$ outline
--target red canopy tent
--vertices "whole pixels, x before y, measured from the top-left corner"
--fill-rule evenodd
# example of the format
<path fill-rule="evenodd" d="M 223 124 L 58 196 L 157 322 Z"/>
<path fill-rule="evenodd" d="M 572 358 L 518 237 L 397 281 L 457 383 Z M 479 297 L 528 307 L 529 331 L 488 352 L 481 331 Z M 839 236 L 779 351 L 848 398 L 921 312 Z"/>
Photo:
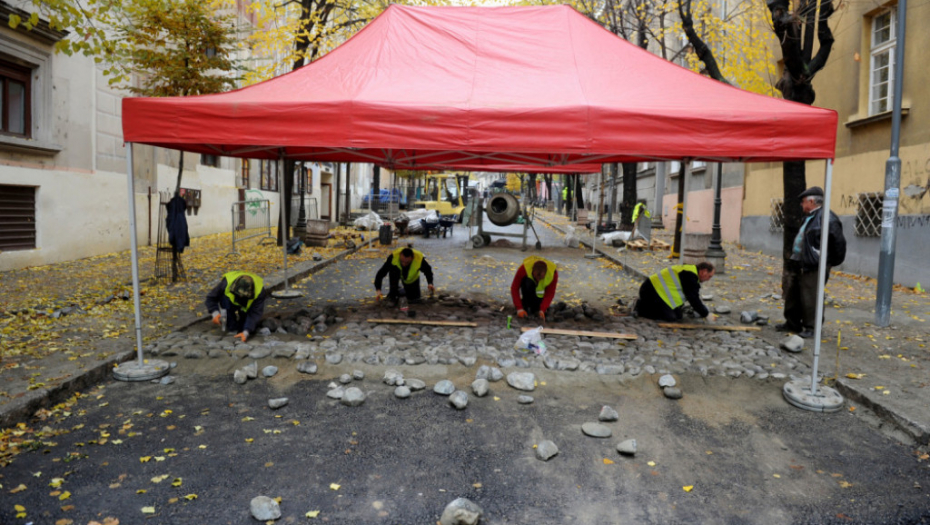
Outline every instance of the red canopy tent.
<path fill-rule="evenodd" d="M 693 73 L 618 38 L 569 7 L 412 7 L 393 5 L 352 38 L 316 62 L 275 79 L 227 93 L 181 98 L 127 98 L 123 100 L 123 129 L 126 142 L 232 157 L 374 163 L 394 169 L 464 169 L 498 171 L 501 165 L 535 171 L 612 162 L 692 159 L 710 161 L 767 161 L 833 159 L 837 124 L 836 112 L 749 93 Z M 129 190 L 139 366 L 128 373 L 147 378 L 142 359 L 131 152 L 129 156 Z M 814 394 L 822 319 L 818 311 L 811 390 Z M 832 162 L 827 163 L 825 202 L 829 203 Z M 826 258 L 822 258 L 819 282 L 823 282 Z"/>
<path fill-rule="evenodd" d="M 393 5 L 352 38 L 322 58 L 294 72 L 232 92 L 192 97 L 123 99 L 124 140 L 182 150 L 234 157 L 375 163 L 398 170 L 466 166 L 493 171 L 496 164 L 548 166 L 687 158 L 711 161 L 770 161 L 830 158 L 834 155 L 837 113 L 751 93 L 698 75 L 649 53 L 613 35 L 568 6 L 522 7 L 413 7 Z"/>

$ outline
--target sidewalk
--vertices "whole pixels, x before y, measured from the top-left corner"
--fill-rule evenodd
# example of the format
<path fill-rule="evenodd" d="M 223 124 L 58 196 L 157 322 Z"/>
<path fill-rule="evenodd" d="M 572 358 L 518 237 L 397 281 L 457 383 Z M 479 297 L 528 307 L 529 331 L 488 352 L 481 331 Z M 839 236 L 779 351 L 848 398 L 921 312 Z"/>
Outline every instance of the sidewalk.
<path fill-rule="evenodd" d="M 63 401 L 73 394 L 107 377 L 113 366 L 137 357 L 133 300 L 129 300 L 132 289 L 130 252 L 112 254 L 47 266 L 0 272 L 0 326 L 0 430 L 24 420 L 37 411 Z M 236 255 L 229 255 L 230 234 L 216 234 L 195 239 L 182 256 L 188 279 L 175 284 L 151 282 L 155 261 L 154 247 L 140 247 L 140 264 L 142 327 L 144 344 L 208 318 L 203 308 L 203 298 L 226 271 L 243 268 L 262 275 L 269 290 L 284 289 L 283 249 L 274 245 L 248 244 Z M 323 269 L 362 247 L 359 235 L 366 233 L 339 229 L 338 233 L 354 235 L 359 247 L 349 250 L 344 248 L 342 239 L 331 239 L 325 248 L 304 247 L 301 254 L 288 256 L 288 282 L 292 285 L 298 280 Z"/>
<path fill-rule="evenodd" d="M 891 326 L 882 328 L 873 325 L 876 280 L 835 271 L 831 275 L 826 291 L 826 307 L 818 371 L 847 399 L 847 410 L 854 412 L 857 407 L 867 407 L 904 440 L 913 440 L 924 447 L 930 443 L 930 361 L 927 345 L 930 340 L 930 295 L 896 286 L 893 294 Z M 755 310 L 771 319 L 759 335 L 776 346 L 786 336 L 774 330 L 774 325 L 783 321 L 783 300 L 772 297 L 781 294 L 781 261 L 775 257 L 746 251 L 731 243 L 723 243 L 727 254 L 724 274 L 719 273 L 702 287 L 702 293 L 715 296 L 710 306 L 728 305 L 733 313 L 721 317 L 718 323 L 739 324 L 740 312 Z M 605 246 L 598 241 L 597 251 L 622 267 L 627 274 L 641 279 L 674 263 L 669 258 L 669 251 L 635 251 Z M 565 216 L 537 210 L 539 220 L 564 233 L 571 224 Z M 813 366 L 813 342 L 809 339 L 798 359 Z M 585 247 L 590 251 L 592 238 L 590 230 L 575 228 Z M 671 232 L 653 230 L 654 236 L 672 244 Z"/>

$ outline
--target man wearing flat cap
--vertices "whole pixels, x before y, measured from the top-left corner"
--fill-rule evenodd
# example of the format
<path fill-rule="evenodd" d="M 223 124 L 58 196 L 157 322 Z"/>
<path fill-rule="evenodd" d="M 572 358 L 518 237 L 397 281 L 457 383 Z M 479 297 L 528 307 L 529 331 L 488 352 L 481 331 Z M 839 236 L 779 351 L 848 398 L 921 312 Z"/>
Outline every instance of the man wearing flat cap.
<path fill-rule="evenodd" d="M 206 298 L 205 304 L 207 309 L 211 314 L 213 324 L 219 325 L 221 317 L 220 308 L 224 309 L 227 315 L 226 324 L 226 330 L 230 332 L 236 332 L 236 337 L 244 343 L 250 334 L 254 333 L 257 325 L 263 315 L 267 295 L 267 291 L 263 289 L 263 279 L 253 273 L 241 271 L 233 271 L 225 274 L 217 286 L 210 291 Z"/>
<path fill-rule="evenodd" d="M 818 274 L 820 259 L 822 219 L 824 195 L 822 188 L 813 186 L 800 194 L 801 206 L 805 214 L 804 221 L 794 241 L 790 258 L 786 265 L 784 288 L 785 302 L 784 314 L 786 322 L 776 325 L 776 330 L 797 333 L 803 338 L 813 337 L 816 319 L 818 287 Z M 842 264 L 845 258 L 846 244 L 841 223 L 834 213 L 830 211 L 827 250 L 827 268 L 824 285 L 829 276 L 830 268 Z"/>

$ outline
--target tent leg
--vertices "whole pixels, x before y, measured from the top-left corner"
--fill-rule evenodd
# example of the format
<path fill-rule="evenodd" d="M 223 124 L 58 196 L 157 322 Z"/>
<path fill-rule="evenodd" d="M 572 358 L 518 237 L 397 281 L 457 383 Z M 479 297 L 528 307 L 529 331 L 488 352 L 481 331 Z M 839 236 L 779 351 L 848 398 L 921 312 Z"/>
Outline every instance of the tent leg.
<path fill-rule="evenodd" d="M 146 363 L 143 358 L 141 320 L 140 285 L 138 266 L 138 251 L 135 210 L 134 177 L 132 155 L 132 143 L 128 143 L 126 147 L 127 162 L 129 223 L 131 242 L 131 257 L 135 322 L 136 343 L 138 362 L 128 362 L 121 364 L 114 369 L 114 379 L 126 381 L 141 381 L 153 379 L 166 375 L 170 366 L 164 361 L 156 360 Z"/>
<path fill-rule="evenodd" d="M 783 394 L 789 403 L 806 410 L 822 412 L 834 412 L 840 410 L 844 402 L 843 398 L 835 389 L 825 386 L 818 387 L 817 380 L 821 342 L 823 319 L 827 250 L 830 214 L 829 208 L 832 182 L 833 159 L 827 159 L 824 189 L 824 201 L 822 209 L 822 215 L 820 257 L 818 272 L 818 282 L 817 304 L 814 335 L 814 358 L 809 386 L 804 384 L 804 380 L 791 381 L 784 386 Z"/>

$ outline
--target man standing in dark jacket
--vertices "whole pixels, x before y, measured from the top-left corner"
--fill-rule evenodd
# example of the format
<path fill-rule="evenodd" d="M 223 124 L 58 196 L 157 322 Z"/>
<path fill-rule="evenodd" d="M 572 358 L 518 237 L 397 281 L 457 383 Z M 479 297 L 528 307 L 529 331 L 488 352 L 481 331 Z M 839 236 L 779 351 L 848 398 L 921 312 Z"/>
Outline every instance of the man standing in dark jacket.
<path fill-rule="evenodd" d="M 254 333 L 257 325 L 263 316 L 267 293 L 263 286 L 263 279 L 257 275 L 249 272 L 239 271 L 225 273 L 217 286 L 210 291 L 206 298 L 205 304 L 207 309 L 213 317 L 213 324 L 220 325 L 220 308 L 224 309 L 227 315 L 226 330 L 232 332 L 237 332 L 235 337 L 245 342 L 250 333 Z"/>
<path fill-rule="evenodd" d="M 824 194 L 822 188 L 814 186 L 800 193 L 801 205 L 806 217 L 794 241 L 790 260 L 786 262 L 784 290 L 785 297 L 784 322 L 775 326 L 778 331 L 796 332 L 802 338 L 813 337 L 816 320 L 818 285 L 818 275 L 820 259 L 822 220 Z M 845 260 L 846 244 L 841 223 L 834 213 L 830 211 L 827 250 L 827 265 L 824 281 L 825 286 L 831 267 L 841 264 Z"/>
<path fill-rule="evenodd" d="M 699 317 L 715 320 L 716 316 L 709 311 L 700 299 L 700 283 L 710 280 L 715 272 L 714 266 L 706 261 L 695 265 L 676 265 L 662 270 L 646 279 L 640 287 L 639 296 L 633 309 L 634 315 L 661 321 L 675 322 L 682 319 L 685 300 L 689 303 Z"/>

